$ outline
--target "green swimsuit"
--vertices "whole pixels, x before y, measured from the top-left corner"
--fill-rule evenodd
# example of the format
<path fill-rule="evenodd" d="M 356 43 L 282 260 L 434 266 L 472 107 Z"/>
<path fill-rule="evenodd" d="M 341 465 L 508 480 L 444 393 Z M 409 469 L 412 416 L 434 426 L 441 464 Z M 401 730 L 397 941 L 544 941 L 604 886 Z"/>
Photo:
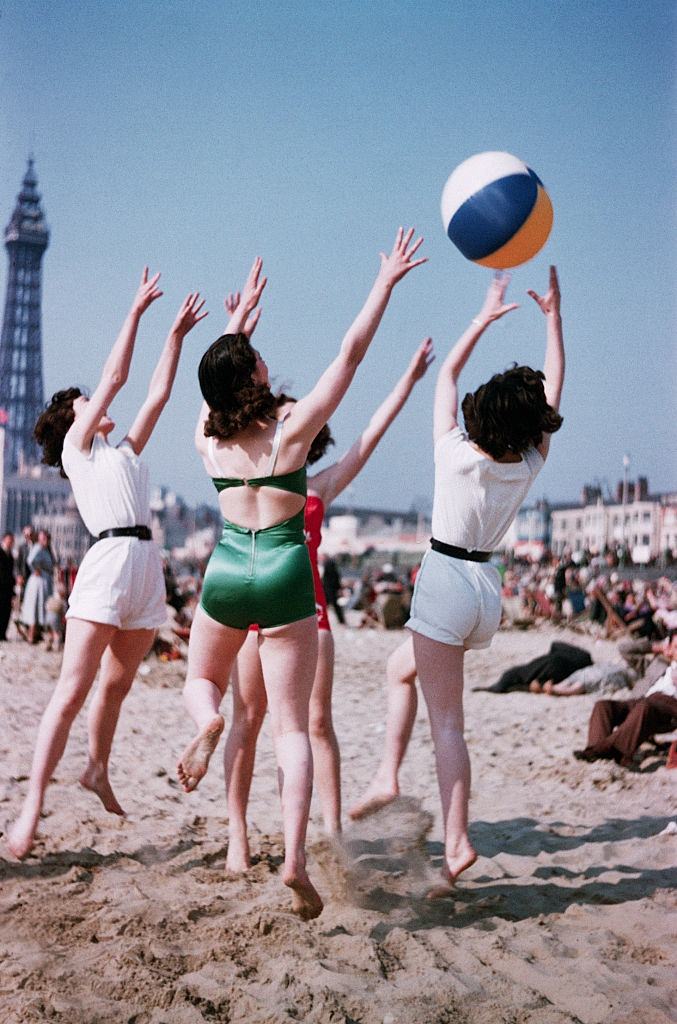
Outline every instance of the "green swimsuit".
<path fill-rule="evenodd" d="M 205 573 L 200 605 L 208 615 L 225 626 L 243 630 L 256 623 L 262 628 L 284 625 L 315 615 L 315 599 L 311 564 L 305 540 L 304 508 L 288 519 L 269 527 L 255 530 L 235 524 L 224 518 L 222 535 L 213 552 Z M 231 487 L 246 486 L 256 487 L 267 486 L 306 496 L 306 466 L 286 474 L 273 475 L 280 444 L 283 420 L 279 420 L 276 428 L 268 475 L 251 479 L 212 477 L 218 492 Z M 214 464 L 213 441 L 209 438 L 210 461 Z"/>

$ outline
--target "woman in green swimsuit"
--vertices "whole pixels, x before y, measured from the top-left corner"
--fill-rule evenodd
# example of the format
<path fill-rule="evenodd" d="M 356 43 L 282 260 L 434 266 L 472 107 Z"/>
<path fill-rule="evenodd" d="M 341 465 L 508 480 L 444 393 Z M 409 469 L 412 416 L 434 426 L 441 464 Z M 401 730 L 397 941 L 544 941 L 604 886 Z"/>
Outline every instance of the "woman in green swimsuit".
<path fill-rule="evenodd" d="M 292 909 L 306 920 L 318 916 L 323 904 L 305 871 L 305 840 L 312 787 L 312 757 L 308 733 L 308 711 L 317 655 L 317 631 L 313 582 L 303 527 L 306 458 L 312 441 L 342 400 L 385 312 L 394 285 L 424 259 L 413 259 L 423 239 L 412 242 L 413 232 L 399 229 L 391 254 L 381 254 L 381 266 L 367 301 L 343 340 L 340 351 L 309 394 L 294 404 L 271 392 L 266 364 L 248 341 L 258 318 L 257 305 L 265 284 L 260 258 L 255 261 L 225 334 L 205 353 L 198 372 L 204 401 L 196 430 L 196 446 L 219 493 L 220 507 L 224 517 L 223 533 L 206 570 L 202 599 L 191 630 L 184 700 L 198 732 L 181 756 L 177 773 L 185 791 L 192 791 L 204 775 L 225 723 L 219 709 L 236 656 L 252 623 L 259 624 L 259 645 L 280 780 L 285 843 L 284 883 L 292 890 Z"/>

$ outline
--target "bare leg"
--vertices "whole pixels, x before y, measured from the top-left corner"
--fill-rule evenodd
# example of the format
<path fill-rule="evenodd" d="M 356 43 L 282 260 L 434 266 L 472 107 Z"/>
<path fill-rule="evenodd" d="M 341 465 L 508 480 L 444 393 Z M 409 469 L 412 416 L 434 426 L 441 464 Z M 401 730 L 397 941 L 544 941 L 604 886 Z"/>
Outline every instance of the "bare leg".
<path fill-rule="evenodd" d="M 318 658 L 310 701 L 310 737 L 314 766 L 314 780 L 318 790 L 326 832 L 331 835 L 338 834 L 341 830 L 340 751 L 332 720 L 332 695 L 334 668 L 334 640 L 329 630 L 318 630 Z"/>
<path fill-rule="evenodd" d="M 308 732 L 309 705 L 317 659 L 317 619 L 313 616 L 286 626 L 263 631 L 259 647 L 271 716 L 282 808 L 285 843 L 284 883 L 292 890 L 292 909 L 304 919 L 316 918 L 322 911 L 322 901 L 309 879 L 306 869 L 305 842 L 312 790 L 313 761 Z"/>
<path fill-rule="evenodd" d="M 122 703 L 130 689 L 140 662 L 150 648 L 154 635 L 154 630 L 131 630 L 116 632 L 102 658 L 100 681 L 90 708 L 88 720 L 89 744 L 89 756 L 87 765 L 80 779 L 81 786 L 97 794 L 107 812 L 121 815 L 125 814 L 114 794 L 109 781 L 108 768 L 109 757 Z"/>
<path fill-rule="evenodd" d="M 383 756 L 376 775 L 363 796 L 348 812 L 350 817 L 356 820 L 373 813 L 394 800 L 399 794 L 398 773 L 409 743 L 417 711 L 416 672 L 413 641 L 411 637 L 406 640 L 391 654 L 387 664 L 387 711 L 385 744 Z"/>
<path fill-rule="evenodd" d="M 32 848 L 47 785 L 64 751 L 72 723 L 83 704 L 95 678 L 104 650 L 115 634 L 116 627 L 72 618 L 68 624 L 60 676 L 39 726 L 27 795 L 19 817 L 10 830 L 8 838 L 8 847 L 17 858 L 24 858 Z"/>
<path fill-rule="evenodd" d="M 257 738 L 267 709 L 267 701 L 258 646 L 258 633 L 250 632 L 240 651 L 232 674 L 233 718 L 224 753 L 224 768 L 228 808 L 229 840 L 226 867 L 230 872 L 244 872 L 251 866 L 247 832 L 246 814 L 255 760 Z"/>
<path fill-rule="evenodd" d="M 187 792 L 194 790 L 206 773 L 210 759 L 217 745 L 224 726 L 224 720 L 219 711 L 220 704 L 227 687 L 229 676 L 237 654 L 247 635 L 245 630 L 237 630 L 223 625 L 210 618 L 199 605 L 196 610 L 189 641 L 187 678 L 184 690 L 184 699 L 187 709 L 198 729 L 197 734 L 185 749 L 177 765 L 177 774 L 183 789 Z"/>
<path fill-rule="evenodd" d="M 436 764 L 445 831 L 445 866 L 443 873 L 446 885 L 431 892 L 430 896 L 447 895 L 457 877 L 477 859 L 468 836 L 468 807 L 470 787 L 470 762 L 464 737 L 463 698 L 463 647 L 444 644 L 413 632 L 414 650 L 418 674 L 427 704 L 435 750 Z"/>

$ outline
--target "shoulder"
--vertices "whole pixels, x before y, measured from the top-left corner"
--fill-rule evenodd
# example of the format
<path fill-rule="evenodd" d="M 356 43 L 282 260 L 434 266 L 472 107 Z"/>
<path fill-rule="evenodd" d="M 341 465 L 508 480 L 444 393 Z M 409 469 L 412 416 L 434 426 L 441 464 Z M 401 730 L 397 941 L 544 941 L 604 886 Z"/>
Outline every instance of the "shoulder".
<path fill-rule="evenodd" d="M 98 448 L 105 443 L 99 434 L 94 434 L 89 450 L 82 449 L 75 441 L 76 435 L 71 427 L 64 437 L 62 452 L 62 464 L 66 467 L 67 462 L 90 461 Z"/>
<path fill-rule="evenodd" d="M 462 430 L 460 426 L 457 425 L 437 439 L 434 446 L 435 462 L 441 457 L 445 457 L 455 452 L 462 452 L 468 443 L 466 432 Z"/>

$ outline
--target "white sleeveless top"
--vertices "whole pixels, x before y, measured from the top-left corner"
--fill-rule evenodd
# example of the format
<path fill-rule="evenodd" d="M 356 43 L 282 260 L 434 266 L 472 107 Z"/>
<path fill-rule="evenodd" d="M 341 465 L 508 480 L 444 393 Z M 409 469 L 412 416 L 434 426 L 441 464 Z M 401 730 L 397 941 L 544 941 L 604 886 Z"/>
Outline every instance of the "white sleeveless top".
<path fill-rule="evenodd" d="M 150 489 L 148 469 L 140 460 L 127 440 L 122 441 L 116 448 L 112 446 L 98 433 L 94 435 L 89 455 L 84 453 L 74 446 L 67 433 L 64 439 L 62 462 L 65 471 L 71 483 L 78 510 L 89 532 L 96 537 L 106 529 L 139 525 L 150 526 Z"/>
<path fill-rule="evenodd" d="M 473 447 L 464 431 L 458 426 L 438 439 L 435 445 L 435 483 L 432 520 L 432 535 L 441 542 L 471 550 L 491 551 L 497 547 L 507 531 L 524 500 L 533 481 L 545 463 L 537 448 L 531 448 L 522 454 L 522 462 L 501 463 L 484 456 Z"/>

